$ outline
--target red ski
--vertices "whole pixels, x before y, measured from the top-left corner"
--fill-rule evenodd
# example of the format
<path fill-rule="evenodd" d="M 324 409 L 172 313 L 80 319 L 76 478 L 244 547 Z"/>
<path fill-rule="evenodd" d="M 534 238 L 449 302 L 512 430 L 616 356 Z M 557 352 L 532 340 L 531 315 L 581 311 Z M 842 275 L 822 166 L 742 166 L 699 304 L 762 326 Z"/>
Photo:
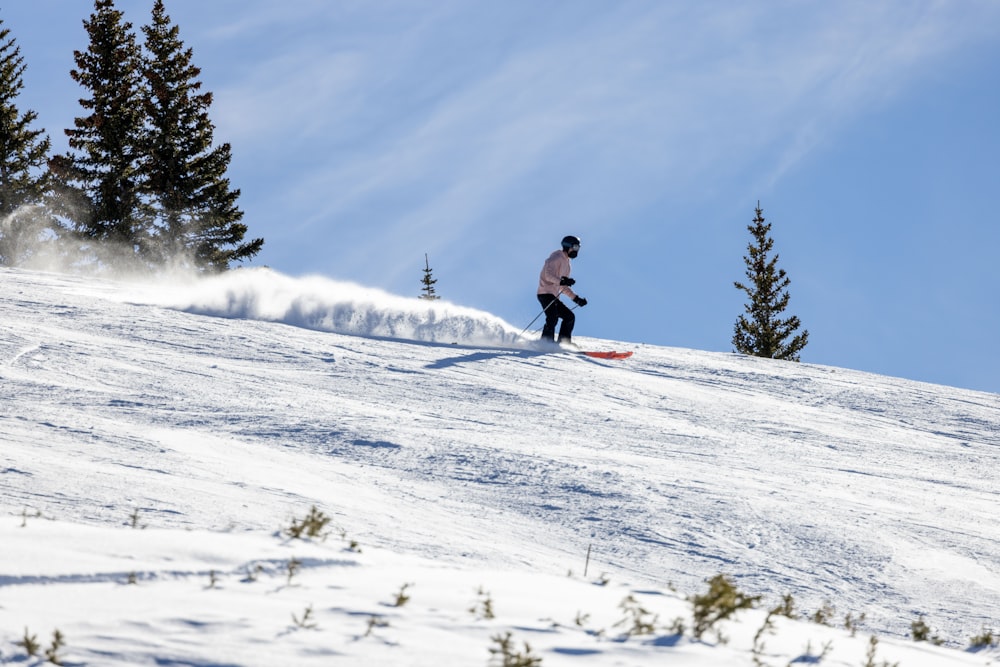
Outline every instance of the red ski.
<path fill-rule="evenodd" d="M 634 353 L 631 351 L 580 351 L 580 353 L 590 357 L 604 359 L 623 359 L 631 357 Z"/>

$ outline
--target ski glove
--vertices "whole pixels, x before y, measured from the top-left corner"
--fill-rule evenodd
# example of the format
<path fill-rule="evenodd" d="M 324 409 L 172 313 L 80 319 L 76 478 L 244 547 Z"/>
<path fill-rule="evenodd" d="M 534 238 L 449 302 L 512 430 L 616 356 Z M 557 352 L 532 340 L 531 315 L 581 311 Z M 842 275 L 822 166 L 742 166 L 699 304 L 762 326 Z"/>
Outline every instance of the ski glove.
<path fill-rule="evenodd" d="M 579 307 L 583 307 L 587 305 L 588 301 L 584 298 L 578 296 L 574 298 L 574 303 L 576 303 Z"/>
<path fill-rule="evenodd" d="M 559 285 L 564 286 L 573 286 L 576 281 L 570 277 L 562 276 Z"/>

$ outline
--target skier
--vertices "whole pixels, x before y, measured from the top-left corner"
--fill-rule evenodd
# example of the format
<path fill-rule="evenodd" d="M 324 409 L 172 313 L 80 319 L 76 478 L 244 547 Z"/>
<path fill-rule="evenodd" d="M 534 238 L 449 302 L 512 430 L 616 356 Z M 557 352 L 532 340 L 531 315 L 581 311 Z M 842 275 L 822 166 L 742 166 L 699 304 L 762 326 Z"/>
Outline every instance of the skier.
<path fill-rule="evenodd" d="M 587 300 L 575 294 L 571 288 L 576 282 L 570 277 L 571 267 L 570 259 L 577 258 L 580 246 L 580 238 L 573 236 L 567 236 L 562 239 L 561 249 L 554 251 L 546 260 L 541 271 L 537 296 L 545 315 L 545 324 L 542 331 L 542 340 L 555 341 L 555 331 L 558 319 L 562 319 L 558 341 L 562 344 L 572 344 L 572 333 L 575 322 L 575 314 L 561 301 L 560 296 L 565 293 L 577 305 L 581 307 L 587 305 Z"/>

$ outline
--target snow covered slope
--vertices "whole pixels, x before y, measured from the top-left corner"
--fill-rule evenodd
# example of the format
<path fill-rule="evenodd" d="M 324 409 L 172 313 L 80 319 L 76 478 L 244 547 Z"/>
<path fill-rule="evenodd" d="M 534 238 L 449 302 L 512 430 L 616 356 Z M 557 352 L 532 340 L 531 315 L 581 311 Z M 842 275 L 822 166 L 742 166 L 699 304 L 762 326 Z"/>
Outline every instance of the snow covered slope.
<path fill-rule="evenodd" d="M 484 312 L 399 297 L 321 278 L 295 279 L 264 270 L 238 270 L 217 278 L 156 287 L 0 268 L 0 663 L 24 658 L 18 642 L 27 626 L 46 645 L 53 627 L 67 635 L 66 661 L 90 665 L 488 664 L 491 637 L 509 630 L 547 665 L 740 665 L 819 661 L 820 645 L 833 642 L 821 665 L 863 664 L 870 634 L 880 637 L 877 657 L 915 666 L 995 664 L 997 651 L 962 652 L 984 627 L 1000 633 L 1000 396 L 838 369 L 687 350 L 582 339 L 590 347 L 636 349 L 629 361 L 600 361 L 515 342 L 516 328 Z M 762 603 L 725 627 L 731 643 L 677 637 L 667 626 L 691 611 L 684 595 L 705 592 L 705 580 L 721 572 Z M 791 593 L 803 617 L 832 604 L 834 626 L 864 614 L 857 636 L 804 621 L 784 621 L 765 652 L 752 656 L 753 639 L 769 606 Z M 333 520 L 336 534 L 325 542 L 293 540 L 275 534 L 315 505 Z M 630 594 L 661 616 L 653 636 L 624 638 L 619 603 Z M 905 639 L 919 614 L 950 649 Z M 496 619 L 473 613 L 483 587 L 495 599 Z M 304 562 L 302 573 L 289 578 L 284 568 L 292 556 Z M 406 582 L 412 601 L 396 608 L 391 601 Z M 296 623 L 310 606 L 318 628 Z"/>

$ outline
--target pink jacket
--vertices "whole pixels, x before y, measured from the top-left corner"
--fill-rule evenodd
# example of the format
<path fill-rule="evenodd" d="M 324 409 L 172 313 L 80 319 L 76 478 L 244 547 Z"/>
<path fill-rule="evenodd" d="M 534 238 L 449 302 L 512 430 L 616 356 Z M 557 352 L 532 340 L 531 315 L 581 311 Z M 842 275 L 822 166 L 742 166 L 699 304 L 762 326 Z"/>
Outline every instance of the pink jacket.
<path fill-rule="evenodd" d="M 570 277 L 571 263 L 567 253 L 560 249 L 553 252 L 546 260 L 541 271 L 539 281 L 538 294 L 550 294 L 556 296 L 560 295 L 560 290 L 572 300 L 578 296 L 567 286 L 560 286 L 560 277 Z"/>

